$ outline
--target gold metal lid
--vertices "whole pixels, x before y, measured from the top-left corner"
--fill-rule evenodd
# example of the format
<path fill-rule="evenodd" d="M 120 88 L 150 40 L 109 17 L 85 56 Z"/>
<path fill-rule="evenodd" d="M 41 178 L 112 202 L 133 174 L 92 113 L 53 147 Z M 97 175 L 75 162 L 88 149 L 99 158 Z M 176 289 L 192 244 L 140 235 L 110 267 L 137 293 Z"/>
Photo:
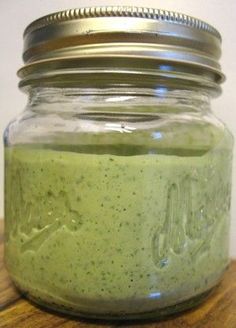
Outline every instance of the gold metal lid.
<path fill-rule="evenodd" d="M 206 76 L 214 83 L 220 83 L 224 79 L 219 62 L 221 54 L 221 37 L 218 31 L 210 25 L 198 19 L 179 13 L 157 9 L 120 6 L 116 7 L 95 7 L 66 10 L 45 16 L 31 23 L 24 32 L 24 48 L 23 57 L 25 65 L 17 74 L 23 79 L 25 84 L 33 79 L 37 79 L 48 74 L 48 76 L 62 72 L 75 70 L 79 73 L 85 63 L 91 63 L 88 67 L 95 66 L 99 69 L 108 71 L 108 61 L 113 64 L 112 70 L 131 67 L 136 64 L 137 73 L 152 71 L 156 67 L 165 74 L 175 71 L 182 72 L 191 71 L 193 75 L 201 75 Z M 123 65 L 125 61 L 130 64 Z"/>

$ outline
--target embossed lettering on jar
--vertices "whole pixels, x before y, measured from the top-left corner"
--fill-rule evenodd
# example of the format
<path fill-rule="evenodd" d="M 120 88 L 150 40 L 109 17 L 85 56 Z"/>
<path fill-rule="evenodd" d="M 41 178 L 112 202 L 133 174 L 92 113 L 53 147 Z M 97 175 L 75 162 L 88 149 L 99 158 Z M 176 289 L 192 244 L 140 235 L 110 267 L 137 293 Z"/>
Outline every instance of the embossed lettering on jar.
<path fill-rule="evenodd" d="M 211 98 L 219 94 L 220 84 L 224 79 L 219 63 L 221 43 L 220 33 L 208 24 L 180 14 L 154 9 L 127 7 L 103 7 L 67 11 L 43 17 L 28 26 L 24 35 L 25 46 L 23 55 L 25 66 L 19 71 L 20 85 L 29 95 L 29 101 L 23 113 L 5 129 L 5 259 L 8 270 L 17 287 L 30 299 L 49 308 L 81 316 L 112 319 L 153 318 L 177 312 L 199 304 L 220 281 L 228 263 L 232 152 L 233 137 L 226 127 L 211 111 Z"/>

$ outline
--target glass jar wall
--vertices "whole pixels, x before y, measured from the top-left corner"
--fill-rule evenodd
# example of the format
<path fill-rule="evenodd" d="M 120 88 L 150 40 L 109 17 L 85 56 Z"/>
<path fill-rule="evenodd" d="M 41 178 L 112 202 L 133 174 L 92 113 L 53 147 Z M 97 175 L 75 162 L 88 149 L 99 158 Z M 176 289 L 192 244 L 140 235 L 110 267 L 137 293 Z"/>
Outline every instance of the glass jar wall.
<path fill-rule="evenodd" d="M 6 131 L 6 262 L 13 279 L 22 290 L 38 302 L 69 311 L 100 315 L 139 314 L 162 311 L 166 308 L 207 292 L 217 284 L 228 263 L 229 211 L 231 180 L 231 159 L 232 137 L 222 123 L 215 118 L 209 108 L 208 99 L 194 92 L 166 92 L 165 97 L 157 91 L 155 95 L 138 95 L 138 89 L 133 95 L 113 94 L 112 90 L 103 91 L 103 95 L 85 95 L 82 90 L 39 89 L 32 91 L 31 102 L 20 119 L 11 123 Z"/>

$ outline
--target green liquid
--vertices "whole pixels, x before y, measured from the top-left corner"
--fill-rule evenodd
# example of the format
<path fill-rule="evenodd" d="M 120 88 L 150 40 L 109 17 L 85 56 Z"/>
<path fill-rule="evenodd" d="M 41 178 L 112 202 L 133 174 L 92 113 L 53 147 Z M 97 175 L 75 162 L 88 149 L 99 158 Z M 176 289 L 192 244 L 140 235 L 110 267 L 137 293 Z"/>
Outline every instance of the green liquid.
<path fill-rule="evenodd" d="M 231 184 L 231 157 L 228 150 L 218 149 L 193 155 L 182 153 L 181 156 L 163 154 L 117 155 L 80 153 L 69 150 L 32 149 L 24 147 L 6 148 L 6 263 L 12 277 L 20 288 L 42 303 L 75 312 L 106 312 L 115 313 L 122 311 L 137 313 L 170 306 L 200 294 L 211 288 L 217 283 L 228 263 L 229 208 Z"/>

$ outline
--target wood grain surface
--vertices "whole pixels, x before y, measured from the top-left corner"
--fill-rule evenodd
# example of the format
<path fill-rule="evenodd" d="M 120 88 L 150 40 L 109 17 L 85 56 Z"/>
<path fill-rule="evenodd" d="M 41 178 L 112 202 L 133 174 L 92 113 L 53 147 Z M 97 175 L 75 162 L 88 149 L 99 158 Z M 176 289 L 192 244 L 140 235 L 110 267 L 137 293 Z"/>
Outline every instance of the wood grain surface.
<path fill-rule="evenodd" d="M 53 313 L 41 309 L 21 297 L 12 284 L 3 263 L 3 227 L 2 220 L 0 220 L 0 328 L 91 328 L 131 327 L 136 328 L 140 327 L 147 328 L 236 328 L 236 261 L 232 261 L 230 267 L 226 273 L 222 282 L 210 298 L 197 308 L 164 321 L 139 323 L 137 322 L 115 322 L 87 321 Z"/>

